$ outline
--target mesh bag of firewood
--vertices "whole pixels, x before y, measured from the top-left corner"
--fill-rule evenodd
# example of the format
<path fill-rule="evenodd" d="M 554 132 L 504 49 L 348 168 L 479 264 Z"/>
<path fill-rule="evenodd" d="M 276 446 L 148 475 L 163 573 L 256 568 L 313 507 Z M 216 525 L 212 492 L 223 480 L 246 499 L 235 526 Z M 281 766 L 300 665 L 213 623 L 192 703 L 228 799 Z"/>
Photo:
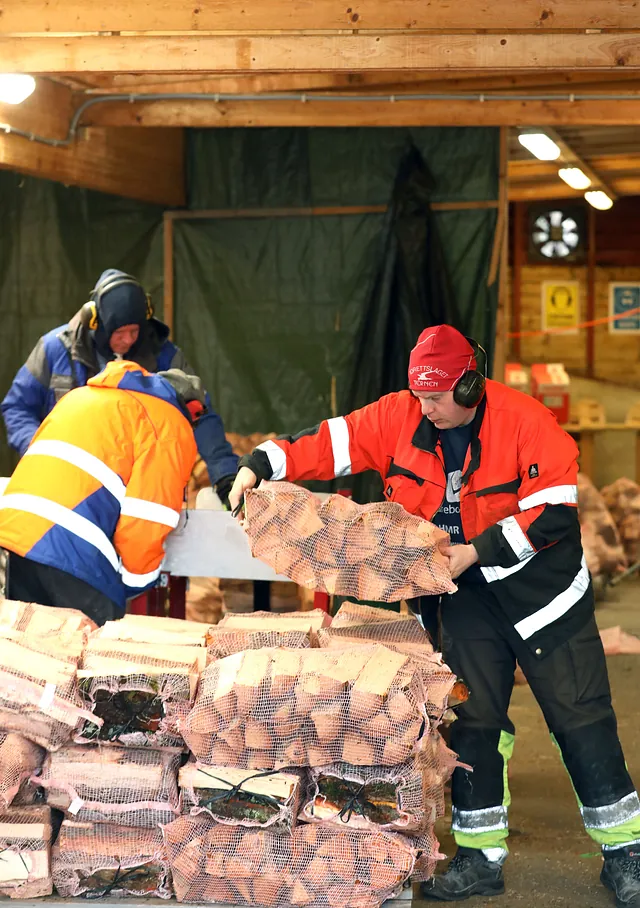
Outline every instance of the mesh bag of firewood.
<path fill-rule="evenodd" d="M 441 716 L 455 677 L 443 666 L 437 676 L 416 660 L 381 646 L 360 646 L 343 649 L 264 649 L 238 653 L 210 664 L 203 672 L 194 708 L 180 728 L 189 747 L 201 763 L 263 769 L 346 762 L 358 765 L 392 765 L 403 762 L 420 749 L 420 737 L 431 708 Z M 435 695 L 427 688 L 433 682 Z"/>
<path fill-rule="evenodd" d="M 627 558 L 630 564 L 634 564 L 640 560 L 640 485 L 623 476 L 612 484 L 602 489 L 602 496 L 617 526 Z"/>
<path fill-rule="evenodd" d="M 36 789 L 28 783 L 29 778 L 41 768 L 45 753 L 42 748 L 25 738 L 19 735 L 11 733 L 5 734 L 0 732 L 0 808 L 5 809 L 12 804 L 21 805 L 32 804 L 36 796 Z"/>
<path fill-rule="evenodd" d="M 397 834 L 339 830 L 332 826 L 302 824 L 296 827 L 291 836 L 220 825 L 202 816 L 183 817 L 163 828 L 176 895 L 179 901 L 263 906 L 270 908 L 301 906 L 308 908 L 377 908 L 388 898 L 400 892 L 404 882 L 410 878 L 418 857 L 417 850 L 409 840 Z"/>
<path fill-rule="evenodd" d="M 22 899 L 38 898 L 52 894 L 51 861 L 51 844 L 52 836 L 51 811 L 49 807 L 41 806 L 31 807 L 12 807 L 0 812 L 0 896 Z"/>
<path fill-rule="evenodd" d="M 612 574 L 622 570 L 626 565 L 626 557 L 616 525 L 601 495 L 586 474 L 578 473 L 578 507 L 583 547 L 589 571 L 595 576 Z"/>
<path fill-rule="evenodd" d="M 217 659 L 245 650 L 275 647 L 305 648 L 318 646 L 318 632 L 332 621 L 328 614 L 319 609 L 287 613 L 282 615 L 269 612 L 259 612 L 225 616 L 219 624 L 209 629 L 208 640 L 209 659 Z"/>
<path fill-rule="evenodd" d="M 342 624 L 341 615 L 344 604 L 338 611 L 331 626 L 321 629 L 318 634 L 320 646 L 327 648 L 343 647 L 365 643 L 380 643 L 389 648 L 411 654 L 428 656 L 434 652 L 432 644 L 428 635 L 414 616 L 401 616 L 396 613 L 391 613 L 395 619 L 387 619 L 379 620 L 377 615 L 373 616 L 369 613 L 379 612 L 386 613 L 385 609 L 368 608 L 368 613 L 363 614 L 359 624 L 350 615 L 347 623 Z"/>
<path fill-rule="evenodd" d="M 41 637 L 0 625 L 0 731 L 15 732 L 50 750 L 56 749 L 69 740 L 77 723 L 91 716 L 83 707 L 77 688 L 77 668 L 85 643 L 84 631 L 80 630 Z"/>
<path fill-rule="evenodd" d="M 389 502 L 360 505 L 339 495 L 332 495 L 323 502 L 306 489 L 286 482 L 262 482 L 258 488 L 247 491 L 245 498 L 245 526 L 253 555 L 270 565 L 276 572 L 312 589 L 362 599 L 388 602 L 425 595 L 453 592 L 457 589 L 451 579 L 447 558 L 440 549 L 449 543 L 449 535 L 423 519 L 410 515 L 397 503 Z"/>
<path fill-rule="evenodd" d="M 158 824 L 171 822 L 181 810 L 176 776 L 182 752 L 178 751 L 107 747 L 68 746 L 46 757 L 41 776 L 32 779 L 33 784 L 44 786 L 49 805 L 65 812 L 68 818 L 79 822 L 116 824 L 123 826 L 154 828 Z"/>
<path fill-rule="evenodd" d="M 59 608 L 11 600 L 0 601 L 0 625 L 6 626 L 33 636 L 40 636 L 74 634 L 79 631 L 86 636 L 97 628 L 96 624 L 81 611 L 69 608 Z"/>
<path fill-rule="evenodd" d="M 163 647 L 169 645 L 176 646 L 205 647 L 210 624 L 164 617 L 125 614 L 122 619 L 107 622 L 92 635 L 93 640 L 97 639 L 105 641 L 121 641 L 131 643 L 140 643 Z"/>
<path fill-rule="evenodd" d="M 81 896 L 86 899 L 97 899 L 111 897 L 158 897 L 167 899 L 172 897 L 171 877 L 160 829 L 131 828 L 106 824 L 77 823 L 64 820 L 58 838 L 52 852 L 52 875 L 56 890 L 64 898 Z"/>
<path fill-rule="evenodd" d="M 295 823 L 305 791 L 305 778 L 300 771 L 252 770 L 221 766 L 206 766 L 192 760 L 180 769 L 179 784 L 182 797 L 183 811 L 194 816 L 205 813 L 218 823 L 251 827 L 269 828 L 273 831 L 290 832 Z"/>
<path fill-rule="evenodd" d="M 136 643 L 92 637 L 87 645 L 78 674 L 79 691 L 86 709 L 92 717 L 82 721 L 73 739 L 78 743 L 87 743 L 95 740 L 127 746 L 179 747 L 184 745 L 178 730 L 178 722 L 187 715 L 193 703 L 200 673 L 205 664 L 207 651 L 204 646 L 189 646 Z"/>

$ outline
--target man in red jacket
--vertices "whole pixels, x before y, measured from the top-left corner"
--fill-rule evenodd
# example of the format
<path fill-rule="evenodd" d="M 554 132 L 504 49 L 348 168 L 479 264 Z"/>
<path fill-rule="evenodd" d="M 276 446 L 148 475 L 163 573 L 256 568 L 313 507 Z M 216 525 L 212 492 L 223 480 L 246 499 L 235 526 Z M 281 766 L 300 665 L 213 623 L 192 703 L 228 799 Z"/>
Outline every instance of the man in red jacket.
<path fill-rule="evenodd" d="M 506 769 L 513 748 L 515 728 L 507 715 L 516 662 L 522 667 L 570 774 L 587 832 L 603 847 L 602 882 L 616 894 L 618 908 L 640 908 L 640 802 L 626 768 L 612 706 L 605 659 L 594 616 L 593 592 L 582 549 L 577 510 L 577 446 L 542 404 L 479 373 L 474 348 L 456 329 L 443 325 L 423 330 L 409 360 L 409 390 L 391 394 L 349 415 L 327 420 L 310 430 L 264 443 L 243 459 L 230 496 L 231 508 L 237 507 L 244 492 L 262 480 L 330 479 L 373 468 L 383 477 L 385 497 L 450 533 L 449 565 L 459 591 L 440 600 L 443 648 L 448 664 L 472 691 L 452 727 L 451 745 L 475 772 L 456 769 L 452 784 L 452 826 L 458 849 L 446 872 L 422 886 L 423 897 L 449 901 L 504 892 L 503 865 L 507 852 L 509 790 Z"/>

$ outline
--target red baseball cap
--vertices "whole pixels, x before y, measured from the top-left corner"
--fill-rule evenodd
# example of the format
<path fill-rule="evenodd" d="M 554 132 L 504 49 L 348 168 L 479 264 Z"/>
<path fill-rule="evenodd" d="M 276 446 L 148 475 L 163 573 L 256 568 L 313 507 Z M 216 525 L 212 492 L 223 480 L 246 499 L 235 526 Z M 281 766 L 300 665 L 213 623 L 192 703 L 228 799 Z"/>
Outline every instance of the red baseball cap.
<path fill-rule="evenodd" d="M 476 368 L 475 352 L 468 340 L 456 329 L 448 325 L 440 325 L 424 329 L 410 355 L 408 373 L 411 390 L 440 392 L 453 390 L 457 382 L 465 372 Z"/>

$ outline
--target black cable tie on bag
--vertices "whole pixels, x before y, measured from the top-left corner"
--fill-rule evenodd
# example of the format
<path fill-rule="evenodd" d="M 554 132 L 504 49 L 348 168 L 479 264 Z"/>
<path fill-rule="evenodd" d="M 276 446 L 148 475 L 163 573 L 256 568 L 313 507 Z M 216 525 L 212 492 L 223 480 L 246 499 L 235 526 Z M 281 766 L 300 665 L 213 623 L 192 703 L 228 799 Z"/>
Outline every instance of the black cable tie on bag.
<path fill-rule="evenodd" d="M 242 786 L 253 779 L 266 777 L 277 774 L 281 771 L 276 769 L 256 773 L 242 780 L 227 791 L 223 791 L 218 795 L 213 796 L 201 802 L 203 806 L 211 806 L 218 802 L 228 802 L 234 797 L 239 794 L 244 794 L 255 799 L 262 806 L 271 806 L 279 808 L 282 806 L 281 802 L 269 795 L 256 794 L 242 790 Z M 203 775 L 226 785 L 231 784 L 226 780 L 200 769 Z"/>
<path fill-rule="evenodd" d="M 345 804 L 339 812 L 338 817 L 346 824 L 349 822 L 353 813 L 366 818 L 364 810 L 369 802 L 365 799 L 361 800 L 362 794 L 366 786 L 366 782 L 363 782 L 355 792 L 349 784 L 349 789 L 352 794 L 352 796 Z"/>
<path fill-rule="evenodd" d="M 97 887 L 87 890 L 79 896 L 81 897 L 90 900 L 103 898 L 111 894 L 114 890 L 135 877 L 141 872 L 142 868 L 140 867 L 133 868 L 120 876 L 121 867 L 120 863 L 117 868 L 116 873 L 113 880 L 104 887 L 101 888 Z"/>

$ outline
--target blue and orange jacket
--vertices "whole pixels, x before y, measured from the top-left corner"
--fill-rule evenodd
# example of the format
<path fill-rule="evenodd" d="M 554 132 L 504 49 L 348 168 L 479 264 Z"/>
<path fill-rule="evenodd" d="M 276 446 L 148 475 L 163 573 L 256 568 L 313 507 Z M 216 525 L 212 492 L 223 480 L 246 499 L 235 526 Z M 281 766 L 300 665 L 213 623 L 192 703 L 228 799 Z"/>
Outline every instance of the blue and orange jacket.
<path fill-rule="evenodd" d="M 196 459 L 196 447 L 192 426 L 171 384 L 131 362 L 119 361 L 110 363 L 103 372 L 89 380 L 86 386 L 67 393 L 41 425 L 27 451 L 17 466 L 0 501 L 0 546 L 28 559 L 60 569 L 92 585 L 123 609 L 127 598 L 154 584 L 159 576 L 166 537 L 178 522 L 184 490 Z"/>

